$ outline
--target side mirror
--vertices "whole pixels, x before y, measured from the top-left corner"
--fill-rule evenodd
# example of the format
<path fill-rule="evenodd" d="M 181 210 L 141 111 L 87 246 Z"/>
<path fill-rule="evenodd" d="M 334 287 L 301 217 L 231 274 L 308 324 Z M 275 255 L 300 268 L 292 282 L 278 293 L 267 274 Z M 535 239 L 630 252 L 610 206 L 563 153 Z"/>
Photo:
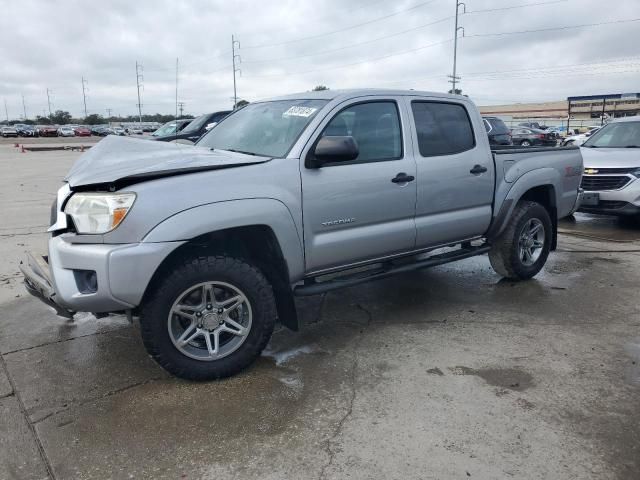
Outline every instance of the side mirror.
<path fill-rule="evenodd" d="M 359 153 L 358 145 L 352 136 L 322 136 L 316 144 L 311 156 L 308 160 L 308 166 L 312 168 L 318 168 L 326 163 L 343 162 L 354 160 L 358 157 Z"/>

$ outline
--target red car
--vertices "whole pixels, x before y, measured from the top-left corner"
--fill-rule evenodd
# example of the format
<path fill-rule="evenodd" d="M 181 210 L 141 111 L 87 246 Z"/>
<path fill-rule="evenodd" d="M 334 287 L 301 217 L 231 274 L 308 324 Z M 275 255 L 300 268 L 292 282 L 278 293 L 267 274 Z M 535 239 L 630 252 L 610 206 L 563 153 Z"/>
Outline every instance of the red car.
<path fill-rule="evenodd" d="M 75 129 L 74 127 L 75 136 L 84 137 L 90 137 L 91 135 L 91 130 L 85 127 L 76 127 Z"/>
<path fill-rule="evenodd" d="M 37 132 L 40 137 L 57 137 L 58 135 L 58 131 L 57 127 L 48 125 L 41 125 L 36 127 Z"/>

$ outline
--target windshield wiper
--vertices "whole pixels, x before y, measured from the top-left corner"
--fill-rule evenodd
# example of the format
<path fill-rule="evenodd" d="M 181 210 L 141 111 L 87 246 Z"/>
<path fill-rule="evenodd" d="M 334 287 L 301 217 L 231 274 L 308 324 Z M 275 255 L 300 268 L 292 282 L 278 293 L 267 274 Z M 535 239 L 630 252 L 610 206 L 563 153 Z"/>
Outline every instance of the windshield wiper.
<path fill-rule="evenodd" d="M 251 152 L 233 149 L 227 148 L 222 150 L 230 151 L 231 152 L 244 154 L 253 156 L 257 156 L 258 154 Z M 262 156 L 261 154 L 260 156 Z"/>

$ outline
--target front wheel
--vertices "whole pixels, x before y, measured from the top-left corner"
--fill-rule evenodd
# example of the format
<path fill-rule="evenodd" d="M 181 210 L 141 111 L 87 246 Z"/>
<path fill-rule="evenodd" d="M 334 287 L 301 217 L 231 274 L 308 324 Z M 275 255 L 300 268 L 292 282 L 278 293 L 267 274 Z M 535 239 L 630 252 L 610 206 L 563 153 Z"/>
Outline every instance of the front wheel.
<path fill-rule="evenodd" d="M 520 145 L 524 147 L 527 147 L 531 146 L 531 142 L 527 140 L 523 140 L 525 141 L 522 141 Z"/>
<path fill-rule="evenodd" d="M 276 317 L 275 301 L 272 289 L 265 277 L 258 269 L 243 260 L 225 256 L 207 256 L 193 259 L 177 264 L 171 273 L 164 278 L 142 305 L 140 322 L 143 341 L 148 352 L 163 368 L 178 377 L 193 380 L 207 380 L 223 378 L 236 374 L 252 363 L 260 354 L 266 345 L 272 333 Z"/>
<path fill-rule="evenodd" d="M 529 279 L 536 275 L 543 267 L 548 257 L 552 240 L 553 226 L 548 212 L 541 204 L 530 201 L 523 201 L 518 203 L 507 226 L 504 231 L 493 243 L 489 255 L 490 262 L 494 270 L 503 277 L 518 280 Z"/>

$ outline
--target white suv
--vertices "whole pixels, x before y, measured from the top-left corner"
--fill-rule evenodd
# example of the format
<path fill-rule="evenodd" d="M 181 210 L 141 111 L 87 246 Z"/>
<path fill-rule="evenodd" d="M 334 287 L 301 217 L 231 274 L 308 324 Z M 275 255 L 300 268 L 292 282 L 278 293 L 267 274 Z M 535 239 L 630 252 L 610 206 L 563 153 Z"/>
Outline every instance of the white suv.
<path fill-rule="evenodd" d="M 618 215 L 633 215 L 640 216 L 640 116 L 633 116 L 614 120 L 595 133 L 581 147 L 585 169 L 582 182 L 584 192 L 579 210 L 585 212 Z"/>

